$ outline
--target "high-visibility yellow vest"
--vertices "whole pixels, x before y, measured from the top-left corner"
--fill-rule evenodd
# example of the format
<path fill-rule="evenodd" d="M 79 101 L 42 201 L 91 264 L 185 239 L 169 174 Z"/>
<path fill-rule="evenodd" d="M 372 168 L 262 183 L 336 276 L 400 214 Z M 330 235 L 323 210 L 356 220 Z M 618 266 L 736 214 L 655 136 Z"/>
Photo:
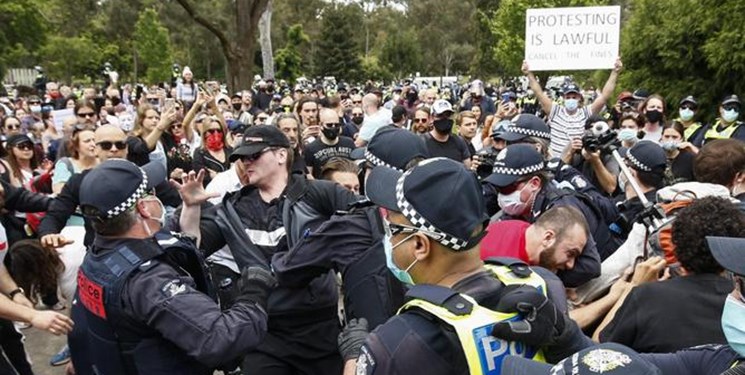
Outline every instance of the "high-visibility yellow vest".
<path fill-rule="evenodd" d="M 703 126 L 700 122 L 696 122 L 687 127 L 684 131 L 684 138 L 686 141 L 690 141 L 690 139 L 699 129 L 703 127 Z"/>
<path fill-rule="evenodd" d="M 729 139 L 734 133 L 737 129 L 742 123 L 738 121 L 736 121 L 728 126 L 724 129 L 720 131 L 716 129 L 721 125 L 721 120 L 717 120 L 715 124 L 709 128 L 705 134 L 705 140 L 722 139 Z"/>
<path fill-rule="evenodd" d="M 500 374 L 501 364 L 504 357 L 508 355 L 517 355 L 538 361 L 545 362 L 545 358 L 540 350 L 518 342 L 509 342 L 492 336 L 491 332 L 494 325 L 499 322 L 520 319 L 516 313 L 503 313 L 482 307 L 470 296 L 463 294 L 458 294 L 466 301 L 455 304 L 454 309 L 462 309 L 463 313 L 452 312 L 453 308 L 447 308 L 422 299 L 413 299 L 409 301 L 399 310 L 399 314 L 414 306 L 430 313 L 454 328 L 465 355 L 469 368 L 469 374 L 474 375 L 488 374 L 493 375 Z M 529 277 L 521 277 L 513 272 L 509 266 L 501 266 L 485 265 L 504 285 L 529 285 L 535 287 L 546 295 L 546 288 L 545 281 L 534 272 L 530 271 Z M 470 303 L 470 310 L 466 303 Z"/>

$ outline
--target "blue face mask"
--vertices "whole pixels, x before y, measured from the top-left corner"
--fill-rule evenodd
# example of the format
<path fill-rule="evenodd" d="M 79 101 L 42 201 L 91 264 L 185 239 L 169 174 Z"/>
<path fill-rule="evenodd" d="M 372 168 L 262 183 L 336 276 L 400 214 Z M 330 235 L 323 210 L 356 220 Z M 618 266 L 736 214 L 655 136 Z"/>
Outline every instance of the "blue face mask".
<path fill-rule="evenodd" d="M 721 323 L 724 334 L 730 347 L 740 355 L 745 356 L 745 319 L 742 317 L 745 316 L 745 303 L 730 295 L 726 299 L 721 319 Z"/>
<path fill-rule="evenodd" d="M 730 123 L 735 121 L 739 117 L 739 113 L 736 109 L 733 109 L 729 110 L 723 110 L 722 113 L 722 118 L 725 122 Z"/>
<path fill-rule="evenodd" d="M 681 120 L 686 121 L 688 121 L 692 119 L 694 115 L 694 111 L 690 109 L 686 108 L 679 110 L 679 113 Z"/>
<path fill-rule="evenodd" d="M 395 263 L 393 256 L 393 250 L 400 245 L 411 238 L 416 233 L 413 233 L 397 243 L 396 245 L 392 245 L 391 241 L 392 237 L 390 233 L 386 233 L 383 239 L 383 243 L 385 251 L 387 267 L 399 281 L 407 285 L 414 285 L 414 282 L 411 276 L 408 272 L 417 262 L 416 260 L 404 270 L 401 270 Z"/>
<path fill-rule="evenodd" d="M 566 109 L 572 111 L 577 109 L 579 104 L 579 100 L 575 99 L 567 99 L 564 101 L 564 105 Z"/>
<path fill-rule="evenodd" d="M 639 139 L 637 137 L 638 131 L 635 130 L 630 128 L 622 128 L 618 133 L 618 139 L 622 141 L 635 141 Z"/>

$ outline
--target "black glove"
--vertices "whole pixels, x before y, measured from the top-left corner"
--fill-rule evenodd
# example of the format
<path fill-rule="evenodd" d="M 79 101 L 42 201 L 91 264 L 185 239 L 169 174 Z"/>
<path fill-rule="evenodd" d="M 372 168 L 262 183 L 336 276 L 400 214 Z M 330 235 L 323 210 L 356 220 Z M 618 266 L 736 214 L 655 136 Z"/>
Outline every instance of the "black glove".
<path fill-rule="evenodd" d="M 345 361 L 359 357 L 360 349 L 364 343 L 369 333 L 368 330 L 368 321 L 364 318 L 352 319 L 338 336 L 338 345 L 339 351 Z"/>
<path fill-rule="evenodd" d="M 270 291 L 277 285 L 277 281 L 271 272 L 265 268 L 252 266 L 243 269 L 238 284 L 240 295 L 236 298 L 236 302 L 245 301 L 251 301 L 261 306 L 266 311 L 267 305 L 267 301 Z"/>
<path fill-rule="evenodd" d="M 498 323 L 493 327 L 492 335 L 505 340 L 521 342 L 533 346 L 542 346 L 549 345 L 564 331 L 565 323 L 561 313 L 549 299 L 534 287 L 525 285 L 506 286 L 496 310 L 505 313 L 518 313 L 522 319 L 518 321 L 507 321 Z"/>

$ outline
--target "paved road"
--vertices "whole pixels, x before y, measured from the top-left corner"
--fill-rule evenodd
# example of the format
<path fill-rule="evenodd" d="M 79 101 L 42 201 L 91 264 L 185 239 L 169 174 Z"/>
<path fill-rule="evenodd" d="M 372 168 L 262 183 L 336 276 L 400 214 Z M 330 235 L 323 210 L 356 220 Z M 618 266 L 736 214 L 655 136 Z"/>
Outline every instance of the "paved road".
<path fill-rule="evenodd" d="M 64 375 L 64 366 L 53 367 L 49 365 L 49 361 L 53 355 L 57 353 L 66 343 L 66 336 L 55 336 L 45 332 L 32 328 L 21 330 L 26 337 L 25 346 L 27 351 L 31 357 L 34 371 L 36 375 Z"/>

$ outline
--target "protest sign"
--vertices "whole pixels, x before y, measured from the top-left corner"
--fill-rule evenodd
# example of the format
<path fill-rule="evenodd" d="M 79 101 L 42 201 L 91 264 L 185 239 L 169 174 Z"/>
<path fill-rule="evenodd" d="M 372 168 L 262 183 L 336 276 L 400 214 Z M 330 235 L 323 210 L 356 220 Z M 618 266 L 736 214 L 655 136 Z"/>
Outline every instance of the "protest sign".
<path fill-rule="evenodd" d="M 526 15 L 525 58 L 532 71 L 549 70 L 575 70 L 612 69 L 618 55 L 620 35 L 620 6 L 605 6 L 601 7 L 585 7 L 528 9 Z"/>
<path fill-rule="evenodd" d="M 62 131 L 64 121 L 69 118 L 74 118 L 75 116 L 73 109 L 64 109 L 52 111 L 52 120 L 53 118 L 55 128 L 58 132 Z"/>

